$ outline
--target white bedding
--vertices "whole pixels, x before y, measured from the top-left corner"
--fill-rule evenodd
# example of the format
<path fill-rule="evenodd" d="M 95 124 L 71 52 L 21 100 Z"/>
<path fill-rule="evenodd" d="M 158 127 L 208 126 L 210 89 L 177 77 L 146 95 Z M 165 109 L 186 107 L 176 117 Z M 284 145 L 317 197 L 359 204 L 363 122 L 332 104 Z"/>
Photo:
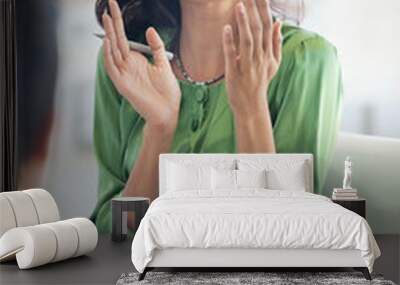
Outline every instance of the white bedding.
<path fill-rule="evenodd" d="M 141 273 L 152 258 L 155 249 L 176 248 L 250 248 L 329 249 L 359 249 L 367 267 L 372 272 L 374 260 L 381 254 L 367 222 L 360 216 L 332 202 L 326 197 L 305 192 L 256 189 L 242 189 L 238 191 L 220 191 L 216 192 L 200 191 L 184 191 L 167 193 L 156 199 L 152 204 L 141 222 L 132 244 L 132 261 L 136 269 Z"/>

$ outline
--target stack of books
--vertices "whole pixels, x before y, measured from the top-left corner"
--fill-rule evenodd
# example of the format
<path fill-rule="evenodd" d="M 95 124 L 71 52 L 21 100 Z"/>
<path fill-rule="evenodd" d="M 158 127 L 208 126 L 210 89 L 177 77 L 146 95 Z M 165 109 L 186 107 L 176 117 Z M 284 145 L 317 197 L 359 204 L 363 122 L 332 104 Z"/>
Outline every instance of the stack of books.
<path fill-rule="evenodd" d="M 334 188 L 334 190 L 332 194 L 332 199 L 337 200 L 351 200 L 358 199 L 358 193 L 357 189 L 350 189 Z"/>

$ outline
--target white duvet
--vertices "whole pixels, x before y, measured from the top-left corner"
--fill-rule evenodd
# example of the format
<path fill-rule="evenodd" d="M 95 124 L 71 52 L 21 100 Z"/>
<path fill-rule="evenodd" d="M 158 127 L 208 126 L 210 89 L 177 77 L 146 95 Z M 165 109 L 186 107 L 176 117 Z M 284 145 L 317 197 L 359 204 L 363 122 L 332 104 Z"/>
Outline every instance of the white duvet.
<path fill-rule="evenodd" d="M 283 191 L 255 189 L 242 189 L 238 191 L 220 191 L 216 192 L 196 191 L 183 191 L 167 193 L 155 200 L 152 204 L 141 222 L 132 244 L 132 261 L 136 269 L 141 273 L 152 258 L 155 249 L 176 248 L 240 248 L 341 249 L 359 249 L 367 267 L 372 271 L 374 260 L 381 254 L 367 222 L 360 216 L 332 202 L 326 197 L 305 192 L 293 191 Z"/>

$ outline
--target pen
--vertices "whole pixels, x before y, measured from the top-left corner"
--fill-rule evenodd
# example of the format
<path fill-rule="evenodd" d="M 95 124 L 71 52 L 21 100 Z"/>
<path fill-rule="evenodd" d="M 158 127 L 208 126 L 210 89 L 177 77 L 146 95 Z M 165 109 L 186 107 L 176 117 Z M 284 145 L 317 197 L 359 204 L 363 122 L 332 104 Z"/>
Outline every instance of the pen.
<path fill-rule="evenodd" d="M 134 50 L 142 53 L 148 55 L 153 55 L 153 53 L 150 47 L 146 45 L 136 42 L 132 41 L 128 41 L 129 46 L 131 50 Z M 166 51 L 166 55 L 168 59 L 168 60 L 172 60 L 174 56 L 172 52 Z M 105 35 L 104 34 L 94 33 L 95 36 L 101 39 L 104 39 Z"/>

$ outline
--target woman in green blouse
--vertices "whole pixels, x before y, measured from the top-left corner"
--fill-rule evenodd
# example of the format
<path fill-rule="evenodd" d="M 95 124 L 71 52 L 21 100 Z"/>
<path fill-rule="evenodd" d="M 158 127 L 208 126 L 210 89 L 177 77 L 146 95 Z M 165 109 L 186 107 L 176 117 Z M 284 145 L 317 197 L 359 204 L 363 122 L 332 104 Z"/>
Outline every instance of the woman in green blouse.
<path fill-rule="evenodd" d="M 158 196 L 158 154 L 168 152 L 183 153 L 313 153 L 315 160 L 315 189 L 319 194 L 323 185 L 338 129 L 342 96 L 341 72 L 335 48 L 319 35 L 273 20 L 270 9 L 275 5 L 275 0 L 186 0 L 155 1 L 144 6 L 145 1 L 127 0 L 122 15 L 116 0 L 98 0 L 97 7 L 106 35 L 98 60 L 96 87 L 94 141 L 99 167 L 99 184 L 98 201 L 92 216 L 100 232 L 109 232 L 111 228 L 110 200 L 117 196 L 145 196 L 154 199 Z M 149 59 L 137 52 L 129 50 L 125 30 L 131 39 L 148 43 L 153 51 L 153 58 Z M 166 58 L 165 47 L 177 54 L 171 62 Z M 108 3 L 110 14 L 103 13 Z"/>

